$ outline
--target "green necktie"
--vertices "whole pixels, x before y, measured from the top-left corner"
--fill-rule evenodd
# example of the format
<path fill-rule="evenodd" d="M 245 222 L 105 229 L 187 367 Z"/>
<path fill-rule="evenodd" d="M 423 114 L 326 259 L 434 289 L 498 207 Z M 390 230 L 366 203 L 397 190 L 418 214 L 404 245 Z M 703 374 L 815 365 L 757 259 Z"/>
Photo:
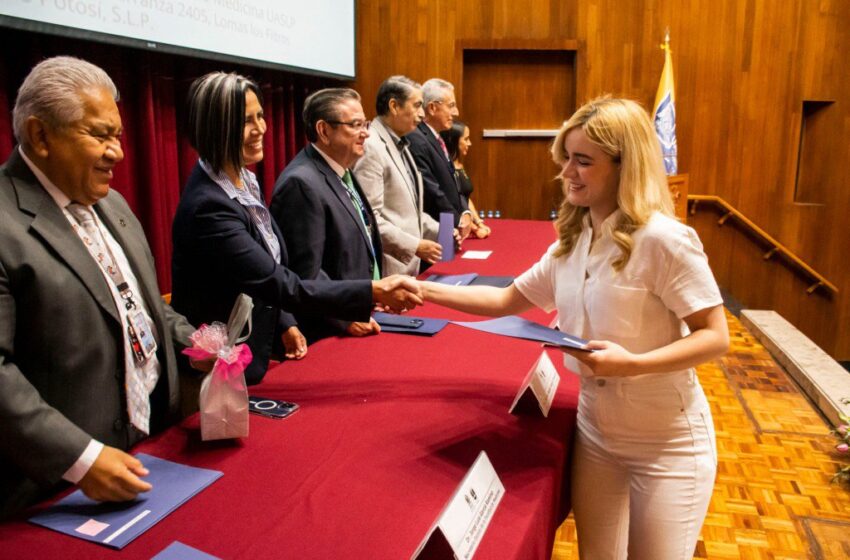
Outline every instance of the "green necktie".
<path fill-rule="evenodd" d="M 372 240 L 371 231 L 369 227 L 365 213 L 365 207 L 359 194 L 354 187 L 352 178 L 349 170 L 346 170 L 342 178 L 342 181 L 353 204 L 359 215 L 368 239 L 373 262 L 373 280 L 380 280 L 380 270 L 376 258 L 374 246 Z"/>

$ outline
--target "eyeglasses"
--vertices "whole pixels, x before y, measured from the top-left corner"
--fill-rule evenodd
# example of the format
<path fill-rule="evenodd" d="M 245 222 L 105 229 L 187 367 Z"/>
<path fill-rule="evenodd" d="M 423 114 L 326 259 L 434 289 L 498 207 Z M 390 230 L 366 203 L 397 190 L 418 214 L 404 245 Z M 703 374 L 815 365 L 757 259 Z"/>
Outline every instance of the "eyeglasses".
<path fill-rule="evenodd" d="M 346 122 L 340 121 L 330 121 L 324 121 L 332 125 L 345 125 L 351 128 L 358 133 L 364 130 L 368 131 L 371 125 L 371 121 L 367 120 L 366 121 L 356 120 Z"/>
<path fill-rule="evenodd" d="M 453 109 L 457 107 L 457 105 L 456 101 L 453 101 L 449 103 L 448 102 L 447 106 L 449 109 Z M 433 102 L 438 104 L 442 104 L 445 102 L 442 100 L 437 100 Z"/>

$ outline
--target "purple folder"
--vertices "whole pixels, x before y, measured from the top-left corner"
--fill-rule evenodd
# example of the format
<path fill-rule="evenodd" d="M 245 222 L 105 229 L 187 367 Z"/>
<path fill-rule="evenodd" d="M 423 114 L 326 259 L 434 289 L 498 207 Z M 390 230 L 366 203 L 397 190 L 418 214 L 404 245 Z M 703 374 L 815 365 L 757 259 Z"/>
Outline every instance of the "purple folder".
<path fill-rule="evenodd" d="M 536 341 L 546 344 L 587 351 L 584 346 L 588 341 L 530 321 L 517 316 L 507 316 L 491 320 L 467 322 L 452 321 L 454 324 L 469 328 L 494 334 Z"/>
<path fill-rule="evenodd" d="M 443 212 L 440 215 L 438 237 L 438 242 L 442 248 L 442 255 L 440 261 L 445 262 L 452 261 L 455 255 L 454 234 L 454 214 Z"/>
<path fill-rule="evenodd" d="M 32 523 L 79 538 L 118 549 L 122 548 L 224 474 L 218 471 L 187 466 L 140 453 L 135 455 L 151 473 L 143 479 L 153 485 L 152 491 L 140 494 L 134 501 L 117 503 L 98 502 L 86 497 L 79 489 L 30 519 Z"/>

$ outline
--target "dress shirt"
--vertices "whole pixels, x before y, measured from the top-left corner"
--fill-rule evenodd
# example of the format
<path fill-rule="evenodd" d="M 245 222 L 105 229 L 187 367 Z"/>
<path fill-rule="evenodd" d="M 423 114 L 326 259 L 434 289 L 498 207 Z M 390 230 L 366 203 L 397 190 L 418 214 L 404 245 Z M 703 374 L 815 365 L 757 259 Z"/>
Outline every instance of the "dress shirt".
<path fill-rule="evenodd" d="M 238 188 L 224 172 L 216 173 L 207 162 L 199 159 L 199 164 L 213 182 L 219 185 L 231 199 L 236 201 L 246 209 L 259 229 L 268 250 L 279 265 L 281 261 L 281 248 L 272 226 L 270 213 L 262 199 L 259 186 L 255 174 L 243 167 L 239 175 L 245 188 Z"/>
<path fill-rule="evenodd" d="M 557 309 L 559 330 L 588 339 L 613 341 L 634 353 L 643 353 L 669 344 L 687 335 L 689 331 L 682 319 L 700 310 L 720 305 L 723 301 L 696 231 L 672 218 L 656 212 L 647 223 L 632 234 L 634 245 L 629 261 L 619 273 L 610 264 L 622 254 L 611 235 L 619 215 L 619 209 L 603 222 L 599 239 L 591 243 L 593 233 L 588 214 L 575 246 L 570 254 L 554 258 L 552 254 L 559 242 L 554 243 L 534 266 L 515 280 L 516 287 L 531 303 L 548 311 Z M 586 377 L 593 375 L 591 369 L 565 353 L 564 360 L 566 367 Z"/>
<path fill-rule="evenodd" d="M 406 137 L 399 137 L 388 125 L 384 124 L 385 127 L 398 150 L 407 172 L 415 197 L 417 206 L 420 204 L 419 195 L 416 180 L 415 163 L 408 149 L 409 141 Z"/>

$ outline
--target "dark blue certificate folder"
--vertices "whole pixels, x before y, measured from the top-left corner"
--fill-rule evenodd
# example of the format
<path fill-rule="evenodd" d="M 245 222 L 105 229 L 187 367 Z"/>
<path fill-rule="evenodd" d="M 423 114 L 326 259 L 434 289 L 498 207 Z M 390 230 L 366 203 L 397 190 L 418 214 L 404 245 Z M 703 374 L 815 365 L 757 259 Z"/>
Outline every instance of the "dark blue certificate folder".
<path fill-rule="evenodd" d="M 97 502 L 88 498 L 79 490 L 66 497 L 44 511 L 30 518 L 30 522 L 76 537 L 119 549 L 125 546 L 200 491 L 222 476 L 222 472 L 183 465 L 140 453 L 135 455 L 151 473 L 143 479 L 153 485 L 152 491 L 141 494 L 135 501 L 120 503 Z"/>
<path fill-rule="evenodd" d="M 588 341 L 533 322 L 517 316 L 505 316 L 497 319 L 471 322 L 463 322 L 453 321 L 454 324 L 494 334 L 536 341 L 555 346 L 560 346 L 580 350 L 585 350 L 584 346 Z"/>
<path fill-rule="evenodd" d="M 463 286 L 470 285 L 483 285 L 503 288 L 511 285 L 515 279 L 511 276 L 482 276 L 475 273 L 465 273 L 467 274 L 448 275 L 432 274 L 424 280 L 449 285 Z"/>
<path fill-rule="evenodd" d="M 379 312 L 375 312 L 373 316 L 375 320 L 381 327 L 381 332 L 387 332 L 417 335 L 432 336 L 441 330 L 447 325 L 449 321 L 444 319 L 437 319 L 421 317 L 416 317 L 408 315 L 395 315 Z M 398 317 L 421 321 L 421 325 L 414 328 L 396 326 Z"/>

